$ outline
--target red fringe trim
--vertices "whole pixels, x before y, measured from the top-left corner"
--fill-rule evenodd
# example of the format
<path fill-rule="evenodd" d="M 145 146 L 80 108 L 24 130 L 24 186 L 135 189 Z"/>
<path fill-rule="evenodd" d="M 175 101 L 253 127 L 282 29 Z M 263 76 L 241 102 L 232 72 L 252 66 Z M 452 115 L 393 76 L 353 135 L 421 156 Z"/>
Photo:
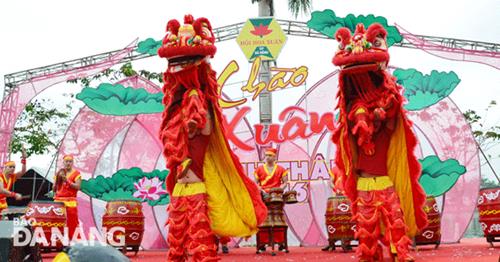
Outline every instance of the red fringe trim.
<path fill-rule="evenodd" d="M 356 232 L 355 234 L 355 238 L 359 239 L 368 238 L 375 239 L 375 240 L 379 238 L 380 234 L 380 228 L 377 224 L 374 231 L 370 233 L 367 229 L 363 228 L 359 228 Z"/>
<path fill-rule="evenodd" d="M 359 212 L 354 216 L 353 215 L 353 220 L 363 224 L 373 224 L 379 221 L 381 217 L 379 213 L 379 212 L 375 211 L 372 217 L 367 218 Z"/>
<path fill-rule="evenodd" d="M 366 257 L 366 256 L 370 257 L 374 257 L 377 252 L 378 246 L 378 245 L 375 240 L 374 243 L 372 246 L 373 247 L 368 247 L 367 245 L 363 243 L 358 246 L 357 251 L 358 255 L 361 257 Z"/>
<path fill-rule="evenodd" d="M 184 93 L 182 107 L 183 123 L 186 129 L 187 129 L 189 123 L 193 120 L 196 124 L 196 128 L 200 129 L 204 127 L 206 123 L 206 118 L 207 110 L 205 101 L 204 97 L 198 89 L 192 89 L 188 90 Z M 197 95 L 190 94 L 193 90 L 196 91 Z"/>
<path fill-rule="evenodd" d="M 168 209 L 171 215 L 168 221 L 169 229 L 169 233 L 167 238 L 170 248 L 168 256 L 169 260 L 178 260 L 185 261 L 188 249 L 193 255 L 193 261 L 216 261 L 220 259 L 217 256 L 215 243 L 215 237 L 210 228 L 210 222 L 207 213 L 207 203 L 204 195 L 199 194 L 197 195 L 182 197 L 173 197 Z"/>
<path fill-rule="evenodd" d="M 165 106 L 165 110 L 162 116 L 162 122 L 160 126 L 160 139 L 164 147 L 163 153 L 167 160 L 167 167 L 171 172 L 167 179 L 167 191 L 172 192 L 176 182 L 177 170 L 177 166 L 188 156 L 187 145 L 187 137 L 186 122 L 181 120 L 181 109 L 173 110 L 174 103 L 173 99 L 181 92 L 183 97 L 188 94 L 186 90 L 196 89 L 200 95 L 197 99 L 184 99 L 182 107 L 194 121 L 198 121 L 199 126 L 202 127 L 206 121 L 205 116 L 207 108 L 204 106 L 197 109 L 197 105 L 204 104 L 202 105 L 210 104 L 216 115 L 216 118 L 221 121 L 220 126 L 224 135 L 226 132 L 223 122 L 222 110 L 217 102 L 219 98 L 217 91 L 218 87 L 216 73 L 208 63 L 203 63 L 198 66 L 175 73 L 164 72 L 164 81 L 163 92 L 165 95 L 163 102 Z M 259 190 L 253 181 L 245 175 L 245 173 L 238 158 L 232 151 L 226 137 L 225 142 L 233 162 L 251 197 L 255 212 L 258 224 L 260 224 L 267 218 L 267 209 L 260 196 Z"/>
<path fill-rule="evenodd" d="M 406 117 L 405 111 L 402 106 L 404 98 L 401 94 L 401 87 L 397 85 L 395 78 L 387 72 L 384 72 L 385 76 L 384 84 L 387 89 L 391 90 L 400 106 L 396 107 L 403 117 L 404 121 L 408 160 L 410 172 L 410 176 L 415 214 L 417 228 L 422 229 L 427 225 L 427 217 L 423 209 L 426 199 L 426 195 L 418 181 L 421 171 L 421 167 L 417 159 L 413 153 L 417 143 L 416 137 L 411 128 L 412 124 Z M 344 86 L 342 72 L 339 76 L 339 90 L 337 94 L 338 100 L 337 108 L 340 110 L 340 116 L 339 123 L 332 136 L 332 140 L 337 149 L 335 163 L 341 172 L 345 194 L 353 203 L 357 198 L 357 182 L 352 163 L 350 165 L 349 176 L 345 175 L 348 171 L 342 159 L 342 153 L 346 154 L 347 158 L 352 162 L 353 154 L 349 142 L 349 133 L 347 119 L 347 114 L 345 97 L 342 86 Z M 345 152 L 340 152 L 340 141 L 343 139 Z M 353 215 L 357 214 L 357 205 L 352 206 Z M 344 132 L 342 138 L 340 132 L 342 129 Z M 386 112 L 391 115 L 397 112 Z"/>

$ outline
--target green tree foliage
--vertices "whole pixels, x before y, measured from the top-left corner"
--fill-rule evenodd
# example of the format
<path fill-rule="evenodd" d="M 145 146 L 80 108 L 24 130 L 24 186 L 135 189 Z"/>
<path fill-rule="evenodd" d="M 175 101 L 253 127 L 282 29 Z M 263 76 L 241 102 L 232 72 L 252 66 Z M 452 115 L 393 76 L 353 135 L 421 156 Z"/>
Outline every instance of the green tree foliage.
<path fill-rule="evenodd" d="M 483 150 L 486 153 L 496 146 L 498 146 L 500 141 L 500 124 L 492 125 L 486 125 L 486 118 L 489 112 L 497 106 L 497 102 L 493 99 L 489 104 L 485 110 L 485 115 L 484 117 L 480 115 L 474 110 L 467 110 L 464 114 L 464 116 L 471 126 L 474 136 L 479 145 Z M 491 159 L 500 157 L 500 155 L 495 156 L 490 153 L 486 155 Z"/>
<path fill-rule="evenodd" d="M 116 82 L 124 78 L 139 75 L 145 78 L 158 84 L 159 85 L 163 82 L 162 73 L 151 72 L 147 70 L 135 70 L 130 62 L 123 65 L 118 69 L 110 68 L 105 70 L 90 77 L 86 77 L 66 81 L 69 83 L 80 84 L 84 87 L 87 87 L 92 85 L 96 85 L 103 82 Z"/>
<path fill-rule="evenodd" d="M 483 157 L 484 161 L 480 164 L 484 167 L 487 163 L 500 158 L 499 150 L 497 146 L 500 144 L 500 124 L 488 125 L 487 122 L 488 114 L 497 107 L 497 102 L 493 99 L 486 108 L 484 117 L 473 110 L 467 110 L 463 115 L 469 123 L 478 146 L 483 153 Z M 493 181 L 483 177 L 481 181 L 481 187 L 485 187 L 498 186 L 500 183 L 500 179 L 497 175 L 497 181 Z M 489 165 L 490 169 L 494 169 L 494 167 Z M 497 174 L 492 170 L 495 175 Z"/>
<path fill-rule="evenodd" d="M 299 13 L 307 14 L 310 10 L 312 5 L 312 1 L 310 0 L 288 0 L 288 8 L 291 13 L 296 17 L 297 17 Z M 260 8 L 260 5 L 268 5 L 269 10 L 271 10 L 271 16 L 274 16 L 274 0 L 251 0 L 252 3 L 258 3 Z"/>
<path fill-rule="evenodd" d="M 11 153 L 21 152 L 21 146 L 25 145 L 27 156 L 47 154 L 56 149 L 59 142 L 70 122 L 71 111 L 72 107 L 71 102 L 66 105 L 64 109 L 59 109 L 54 106 L 52 101 L 48 99 L 43 99 L 39 100 L 35 100 L 27 104 L 24 110 L 19 117 L 15 125 L 13 136 L 11 143 Z M 68 96 L 74 96 L 66 94 Z"/>
<path fill-rule="evenodd" d="M 500 182 L 483 177 L 481 180 L 481 186 L 479 187 L 483 188 L 500 187 Z"/>
<path fill-rule="evenodd" d="M 311 0 L 289 0 L 288 3 L 288 8 L 291 13 L 296 17 L 297 17 L 299 13 L 307 14 L 310 10 L 312 5 Z"/>

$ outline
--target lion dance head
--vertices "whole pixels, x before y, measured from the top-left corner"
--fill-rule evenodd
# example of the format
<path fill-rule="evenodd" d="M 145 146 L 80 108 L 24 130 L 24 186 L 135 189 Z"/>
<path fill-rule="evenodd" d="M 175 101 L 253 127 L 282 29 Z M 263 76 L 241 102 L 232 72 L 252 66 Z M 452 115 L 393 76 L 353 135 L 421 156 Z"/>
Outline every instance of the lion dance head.
<path fill-rule="evenodd" d="M 339 43 L 338 48 L 332 60 L 333 64 L 340 68 L 339 77 L 340 95 L 341 99 L 351 100 L 355 97 L 360 97 L 366 102 L 371 102 L 379 98 L 381 91 L 386 89 L 390 89 L 395 92 L 397 88 L 392 76 L 388 74 L 387 69 L 389 58 L 388 48 L 386 38 L 388 33 L 381 24 L 375 23 L 365 29 L 364 24 L 357 24 L 355 32 L 351 33 L 349 29 L 344 27 L 337 30 L 335 37 Z"/>
<path fill-rule="evenodd" d="M 333 59 L 333 64 L 340 67 L 345 73 L 352 71 L 358 71 L 378 70 L 386 68 L 389 60 L 389 55 L 386 40 L 387 32 L 382 25 L 376 23 L 369 26 L 366 31 L 363 24 L 358 24 L 354 33 L 352 35 L 349 29 L 344 27 L 337 30 L 335 37 L 339 43 L 338 50 Z"/>
<path fill-rule="evenodd" d="M 204 61 L 208 61 L 216 53 L 215 40 L 210 22 L 207 18 L 199 18 L 194 20 L 193 16 L 188 14 L 184 18 L 184 24 L 180 25 L 179 21 L 174 19 L 169 21 L 166 29 L 167 33 L 162 42 L 162 45 L 158 52 L 159 56 L 167 59 L 169 63 L 168 67 L 168 71 L 173 72 L 178 72 L 193 66 L 198 65 Z"/>
<path fill-rule="evenodd" d="M 205 18 L 194 19 L 191 15 L 185 15 L 183 26 L 176 20 L 171 20 L 167 23 L 166 34 L 158 51 L 159 56 L 168 60 L 168 66 L 163 75 L 164 84 L 162 89 L 164 94 L 163 102 L 165 109 L 162 115 L 162 122 L 160 128 L 160 139 L 164 147 L 163 153 L 167 160 L 167 168 L 175 175 L 180 164 L 187 156 L 188 130 L 194 128 L 202 128 L 206 122 L 207 113 L 219 115 L 221 110 L 218 104 L 218 86 L 215 73 L 210 64 L 210 59 L 216 54 L 215 40 L 209 20 Z"/>

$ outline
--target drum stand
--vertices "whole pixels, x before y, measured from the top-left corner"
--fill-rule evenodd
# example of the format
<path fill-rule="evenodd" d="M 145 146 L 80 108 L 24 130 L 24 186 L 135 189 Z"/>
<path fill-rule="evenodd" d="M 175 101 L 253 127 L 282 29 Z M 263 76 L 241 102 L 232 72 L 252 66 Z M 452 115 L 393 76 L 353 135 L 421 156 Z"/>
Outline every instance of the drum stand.
<path fill-rule="evenodd" d="M 276 244 L 279 245 L 279 251 L 283 251 L 289 254 L 287 239 L 287 231 L 288 227 L 286 221 L 284 213 L 284 202 L 282 197 L 278 192 L 282 193 L 282 189 L 275 189 L 278 194 L 272 193 L 270 194 L 271 198 L 267 196 L 263 196 L 263 199 L 268 209 L 268 215 L 265 221 L 258 228 L 258 232 L 256 237 L 257 241 L 256 250 L 256 254 L 260 254 L 266 250 L 266 245 L 271 247 L 272 251 L 271 255 L 274 256 L 276 255 L 274 247 Z"/>
<path fill-rule="evenodd" d="M 352 251 L 352 247 L 354 246 L 356 246 L 351 244 L 351 240 L 334 239 L 330 239 L 328 240 L 328 244 L 326 247 L 322 248 L 322 251 L 335 251 L 337 247 L 341 247 L 344 252 Z M 342 243 L 340 245 L 336 245 L 336 243 L 338 240 Z"/>
<path fill-rule="evenodd" d="M 430 242 L 418 242 L 414 240 L 412 245 L 415 250 L 417 249 L 417 246 L 427 245 L 431 245 L 435 244 L 434 249 L 437 250 L 440 245 L 440 238 L 438 241 Z"/>
<path fill-rule="evenodd" d="M 491 247 L 494 247 L 494 244 L 492 243 L 496 242 L 500 242 L 500 236 L 487 236 L 486 239 L 488 243 L 489 243 Z"/>
<path fill-rule="evenodd" d="M 257 233 L 257 237 L 256 254 L 260 254 L 266 250 L 266 245 L 270 246 L 272 250 L 271 255 L 276 257 L 275 245 L 279 245 L 279 251 L 284 251 L 285 253 L 289 253 L 288 245 L 287 240 L 287 232 L 288 226 L 272 226 L 270 227 L 259 227 L 259 232 Z M 281 235 L 282 241 L 276 242 L 275 236 Z M 267 235 L 267 241 L 265 240 Z"/>
<path fill-rule="evenodd" d="M 114 247 L 118 250 L 124 255 L 126 256 L 128 251 L 130 251 L 134 252 L 134 255 L 132 256 L 137 256 L 138 252 L 139 252 L 140 246 L 120 246 L 118 247 Z"/>

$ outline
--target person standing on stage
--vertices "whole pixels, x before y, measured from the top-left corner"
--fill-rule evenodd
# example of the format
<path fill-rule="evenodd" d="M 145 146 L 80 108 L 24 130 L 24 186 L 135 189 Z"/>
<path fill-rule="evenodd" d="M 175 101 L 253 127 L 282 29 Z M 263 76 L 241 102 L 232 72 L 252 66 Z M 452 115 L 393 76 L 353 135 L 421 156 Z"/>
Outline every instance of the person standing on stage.
<path fill-rule="evenodd" d="M 257 168 L 254 173 L 255 178 L 258 185 L 261 191 L 262 197 L 268 194 L 272 188 L 282 188 L 284 192 L 284 190 L 288 180 L 288 170 L 281 166 L 276 163 L 277 159 L 277 149 L 273 148 L 269 148 L 265 150 L 265 163 Z M 257 239 L 263 239 L 265 234 L 260 231 L 257 234 Z M 279 247 L 279 251 L 285 250 L 285 245 L 281 244 Z M 259 252 L 265 251 L 265 247 L 260 247 Z"/>
<path fill-rule="evenodd" d="M 2 211 L 8 207 L 6 199 L 9 197 L 15 198 L 17 200 L 22 200 L 22 195 L 11 191 L 14 183 L 21 177 L 26 173 L 26 153 L 24 147 L 22 147 L 22 157 L 21 155 L 22 171 L 15 173 L 15 169 L 16 165 L 14 161 L 8 161 L 4 163 L 3 171 L 0 175 L 0 215 Z"/>
<path fill-rule="evenodd" d="M 288 180 L 288 170 L 281 166 L 276 163 L 277 150 L 273 148 L 270 148 L 265 150 L 265 163 L 257 168 L 254 174 L 256 179 L 256 181 L 262 192 L 269 193 L 270 189 L 273 188 L 281 187 L 284 189 Z"/>
<path fill-rule="evenodd" d="M 222 250 L 222 253 L 227 254 L 229 253 L 228 243 L 232 240 L 230 239 L 232 238 L 225 236 L 221 237 L 217 237 L 217 241 L 215 242 L 219 242 L 221 246 Z"/>
<path fill-rule="evenodd" d="M 381 24 L 375 23 L 366 28 L 364 24 L 358 23 L 353 34 L 348 28 L 339 28 L 334 37 L 340 42 L 332 62 L 341 69 L 338 74 L 339 86 L 337 97 L 338 120 L 332 138 L 336 148 L 335 165 L 339 168 L 345 193 L 352 203 L 353 221 L 357 222 L 355 235 L 359 240 L 357 252 L 360 261 L 383 261 L 383 248 L 380 241 L 387 247 L 392 259 L 399 261 L 415 261 L 409 254 L 411 238 L 427 226 L 427 217 L 423 207 L 426 201 L 426 195 L 419 182 L 421 167 L 415 153 L 417 138 L 412 128 L 412 124 L 404 107 L 403 87 L 398 84 L 397 80 L 388 70 L 389 55 L 387 41 L 387 31 Z"/>
<path fill-rule="evenodd" d="M 76 230 L 79 224 L 78 216 L 77 203 L 77 193 L 81 186 L 81 177 L 80 172 L 73 167 L 74 159 L 72 155 L 67 155 L 63 157 L 63 167 L 56 174 L 53 191 L 55 192 L 54 200 L 57 202 L 61 202 L 65 204 L 66 210 L 68 233 L 69 240 L 72 240 Z"/>
<path fill-rule="evenodd" d="M 231 149 L 226 133 L 222 111 L 219 101 L 220 97 L 216 74 L 209 61 L 216 54 L 215 39 L 209 20 L 203 17 L 195 19 L 189 14 L 184 17 L 184 24 L 173 18 L 167 24 L 167 32 L 158 51 L 159 57 L 168 59 L 168 66 L 163 75 L 164 85 L 162 89 L 164 94 L 163 103 L 165 107 L 160 126 L 159 138 L 163 146 L 163 155 L 167 161 L 166 166 L 170 172 L 167 178 L 167 190 L 171 196 L 168 211 L 169 216 L 167 224 L 169 228 L 167 240 L 169 247 L 167 261 L 186 261 L 190 252 L 194 261 L 216 261 L 220 259 L 217 254 L 214 235 L 248 237 L 256 233 L 259 225 L 266 219 L 267 209 L 258 194 L 258 187 L 246 175 L 238 158 Z"/>

